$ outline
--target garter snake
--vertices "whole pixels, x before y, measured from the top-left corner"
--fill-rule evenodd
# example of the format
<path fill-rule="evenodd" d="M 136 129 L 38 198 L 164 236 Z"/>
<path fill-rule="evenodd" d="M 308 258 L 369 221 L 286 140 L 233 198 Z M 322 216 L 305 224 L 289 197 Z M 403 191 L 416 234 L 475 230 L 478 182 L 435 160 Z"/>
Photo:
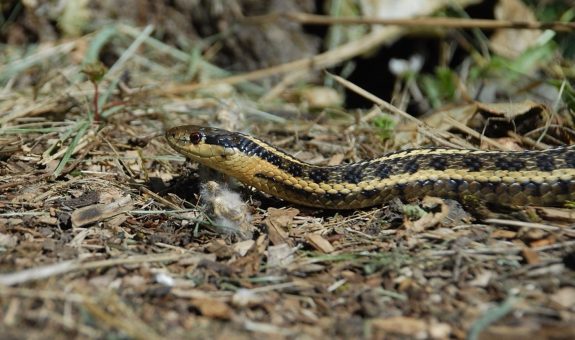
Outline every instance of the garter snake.
<path fill-rule="evenodd" d="M 378 158 L 334 166 L 321 166 L 305 163 L 261 140 L 245 134 L 214 128 L 188 125 L 170 128 L 165 135 L 170 146 L 178 152 L 191 159 L 227 175 L 232 176 L 247 185 L 274 196 L 301 205 L 330 209 L 354 209 L 382 204 L 396 197 L 406 200 L 421 198 L 427 195 L 458 199 L 472 195 L 485 202 L 514 205 L 560 205 L 566 201 L 575 199 L 575 147 L 563 147 L 539 151 L 528 151 L 516 152 L 439 148 L 415 149 L 390 153 Z"/>

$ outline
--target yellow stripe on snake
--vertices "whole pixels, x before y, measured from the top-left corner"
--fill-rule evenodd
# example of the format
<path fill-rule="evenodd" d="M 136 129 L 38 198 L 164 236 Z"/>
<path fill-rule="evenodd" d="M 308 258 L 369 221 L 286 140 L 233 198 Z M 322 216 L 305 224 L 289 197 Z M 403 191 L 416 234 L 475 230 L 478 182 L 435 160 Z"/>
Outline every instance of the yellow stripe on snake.
<path fill-rule="evenodd" d="M 430 196 L 458 199 L 473 197 L 485 202 L 512 205 L 562 205 L 565 201 L 575 199 L 575 147 L 564 147 L 545 150 L 516 152 L 437 148 L 416 149 L 391 153 L 378 158 L 334 166 L 321 166 L 309 164 L 299 160 L 263 141 L 245 134 L 207 127 L 188 125 L 169 129 L 165 135 L 169 145 L 184 156 L 237 179 L 247 185 L 284 200 L 306 206 L 330 209 L 354 209 L 384 204 L 395 197 L 408 200 Z"/>

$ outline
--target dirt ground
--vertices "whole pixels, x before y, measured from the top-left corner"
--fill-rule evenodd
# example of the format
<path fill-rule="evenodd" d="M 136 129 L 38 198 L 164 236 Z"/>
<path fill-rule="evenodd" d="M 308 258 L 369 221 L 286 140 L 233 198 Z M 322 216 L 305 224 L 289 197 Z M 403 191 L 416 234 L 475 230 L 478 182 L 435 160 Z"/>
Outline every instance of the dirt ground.
<path fill-rule="evenodd" d="M 320 14 L 313 1 L 271 2 L 267 8 L 252 1 L 215 2 L 126 2 L 119 6 L 102 1 L 60 8 L 50 3 L 9 1 L 0 6 L 4 20 L 0 28 L 0 327 L 2 338 L 305 338 L 575 339 L 575 211 L 570 207 L 504 207 L 430 197 L 409 203 L 396 199 L 382 206 L 352 211 L 332 211 L 302 207 L 267 196 L 190 162 L 167 145 L 162 133 L 169 127 L 187 124 L 213 126 L 252 134 L 309 163 L 330 165 L 376 157 L 389 151 L 430 146 L 524 150 L 566 145 L 573 143 L 572 60 L 557 47 L 561 40 L 527 55 L 497 59 L 496 34 L 477 38 L 470 29 L 446 28 L 438 36 L 436 65 L 428 65 L 432 51 L 422 69 L 367 89 L 388 88 L 388 96 L 368 93 L 344 78 L 382 47 L 426 51 L 430 41 L 410 41 L 423 30 L 416 22 L 370 30 L 363 24 L 338 33 L 348 37 L 327 49 L 326 41 L 336 33 L 323 26 L 305 24 L 301 16 L 265 18 L 274 9 Z M 484 59 L 476 39 L 489 45 L 492 60 Z M 355 95 L 370 105 L 351 107 L 345 103 Z M 388 64 L 367 71 L 374 78 L 388 71 Z M 511 60 L 530 65 L 517 74 Z M 405 57 L 399 61 L 412 68 L 419 61 Z M 137 9 L 133 15 L 116 16 L 130 6 Z M 417 29 L 406 38 L 405 26 Z M 529 39 L 523 34 L 502 39 Z M 517 34 L 544 32 L 513 30 Z"/>

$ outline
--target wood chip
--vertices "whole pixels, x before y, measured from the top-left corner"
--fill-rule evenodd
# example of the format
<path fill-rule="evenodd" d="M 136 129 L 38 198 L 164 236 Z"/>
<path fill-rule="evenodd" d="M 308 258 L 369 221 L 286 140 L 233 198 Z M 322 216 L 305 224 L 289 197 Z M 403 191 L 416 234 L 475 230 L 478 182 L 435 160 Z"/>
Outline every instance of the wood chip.
<path fill-rule="evenodd" d="M 530 245 L 532 248 L 536 248 L 541 247 L 548 246 L 556 243 L 556 240 L 554 236 L 551 236 L 549 237 L 531 242 Z"/>
<path fill-rule="evenodd" d="M 538 253 L 529 248 L 523 248 L 521 253 L 526 262 L 531 265 L 540 263 L 541 261 L 539 256 Z"/>
<path fill-rule="evenodd" d="M 546 220 L 557 220 L 572 223 L 575 221 L 575 210 L 571 209 L 567 209 L 548 207 L 542 207 L 537 209 L 537 213 Z"/>
<path fill-rule="evenodd" d="M 427 326 L 425 321 L 418 319 L 400 316 L 394 317 L 383 319 L 377 319 L 372 321 L 371 325 L 374 339 L 383 339 L 387 335 L 391 334 L 407 336 L 413 338 L 423 338 L 427 337 Z"/>
<path fill-rule="evenodd" d="M 318 234 L 308 234 L 307 236 L 306 234 L 306 239 L 315 249 L 320 251 L 324 253 L 330 253 L 334 251 L 336 249 L 331 245 L 332 244 L 320 235 Z"/>
<path fill-rule="evenodd" d="M 71 214 L 71 219 L 73 227 L 80 227 L 106 219 L 119 214 L 133 209 L 133 205 L 130 196 L 126 196 L 118 200 L 109 204 L 97 204 L 77 209 Z"/>
<path fill-rule="evenodd" d="M 497 229 L 492 232 L 490 236 L 493 238 L 498 239 L 513 239 L 517 237 L 517 232 L 509 230 Z"/>
<path fill-rule="evenodd" d="M 231 308 L 227 304 L 223 302 L 218 300 L 206 299 L 195 299 L 190 303 L 198 309 L 203 316 L 214 318 L 222 319 L 226 320 L 231 318 L 232 312 Z"/>
<path fill-rule="evenodd" d="M 246 240 L 237 243 L 233 245 L 233 248 L 236 253 L 240 256 L 245 256 L 254 246 L 256 242 L 253 240 Z"/>

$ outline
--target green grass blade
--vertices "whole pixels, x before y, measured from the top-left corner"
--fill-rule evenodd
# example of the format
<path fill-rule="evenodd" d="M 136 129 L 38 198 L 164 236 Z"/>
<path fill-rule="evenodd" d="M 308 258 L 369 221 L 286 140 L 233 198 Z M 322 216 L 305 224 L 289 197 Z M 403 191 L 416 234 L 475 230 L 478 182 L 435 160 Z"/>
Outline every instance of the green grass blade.
<path fill-rule="evenodd" d="M 65 166 L 69 161 L 74 150 L 83 136 L 84 136 L 90 126 L 89 121 L 83 121 L 79 124 L 79 128 L 77 133 L 74 137 L 63 156 L 53 174 L 53 177 L 56 178 L 60 175 Z"/>

